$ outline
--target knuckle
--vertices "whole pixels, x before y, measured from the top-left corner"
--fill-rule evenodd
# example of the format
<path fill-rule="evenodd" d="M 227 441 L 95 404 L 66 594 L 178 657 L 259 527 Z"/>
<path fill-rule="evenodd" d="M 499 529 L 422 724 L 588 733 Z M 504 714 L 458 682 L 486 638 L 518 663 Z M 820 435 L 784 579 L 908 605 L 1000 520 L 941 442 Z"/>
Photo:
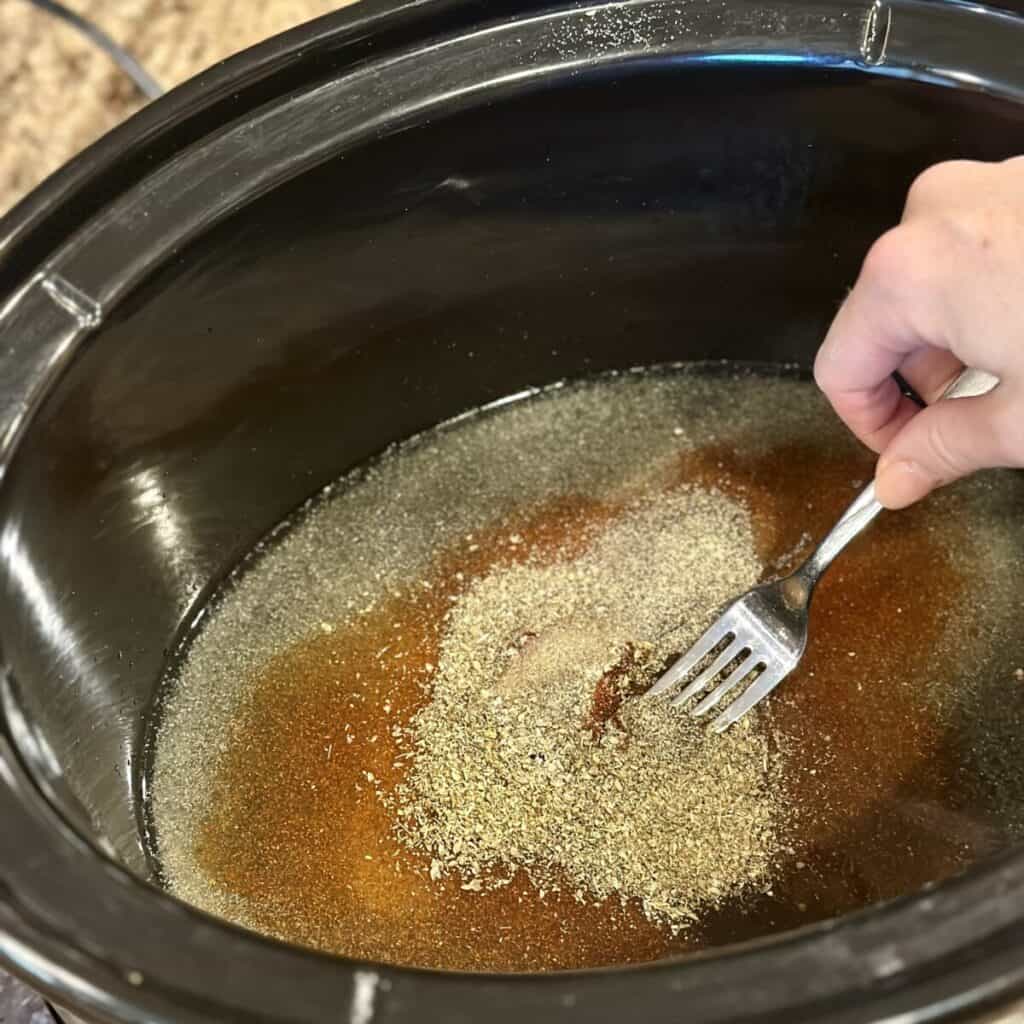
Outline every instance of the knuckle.
<path fill-rule="evenodd" d="M 836 372 L 831 361 L 825 357 L 825 349 L 823 345 L 816 354 L 813 366 L 813 376 L 816 386 L 831 399 L 835 390 L 836 378 Z"/>
<path fill-rule="evenodd" d="M 938 266 L 934 256 L 936 245 L 935 230 L 929 225 L 901 225 L 883 234 L 870 248 L 863 264 L 862 275 L 873 289 L 884 295 L 898 295 L 927 286 L 928 282 L 937 275 Z"/>
<path fill-rule="evenodd" d="M 887 232 L 877 239 L 868 251 L 863 264 L 862 276 L 872 283 L 891 281 L 902 273 L 910 257 L 910 244 L 907 231 L 903 228 L 897 227 Z"/>
<path fill-rule="evenodd" d="M 960 219 L 956 226 L 959 241 L 973 250 L 987 251 L 993 249 L 1000 250 L 1003 237 L 1003 223 L 1005 211 L 987 207 L 976 207 Z"/>
<path fill-rule="evenodd" d="M 947 206 L 952 202 L 958 202 L 964 194 L 964 190 L 978 174 L 984 165 L 976 161 L 962 160 L 952 160 L 932 165 L 917 175 L 908 191 L 907 208 L 916 210 Z"/>
<path fill-rule="evenodd" d="M 978 253 L 990 249 L 1006 236 L 1006 204 L 992 201 L 993 192 L 999 193 L 997 184 L 1002 175 L 1001 165 L 976 161 L 956 160 L 933 165 L 918 175 L 909 189 L 904 222 L 931 236 L 933 255 L 955 253 L 958 260 L 975 258 Z"/>
<path fill-rule="evenodd" d="M 904 306 L 910 301 L 932 331 L 939 327 L 934 322 L 934 314 L 942 299 L 950 294 L 951 286 L 962 279 L 965 269 L 977 259 L 965 241 L 962 229 L 945 218 L 929 218 L 892 229 L 876 241 L 865 258 L 862 274 L 872 291 L 884 300 Z"/>

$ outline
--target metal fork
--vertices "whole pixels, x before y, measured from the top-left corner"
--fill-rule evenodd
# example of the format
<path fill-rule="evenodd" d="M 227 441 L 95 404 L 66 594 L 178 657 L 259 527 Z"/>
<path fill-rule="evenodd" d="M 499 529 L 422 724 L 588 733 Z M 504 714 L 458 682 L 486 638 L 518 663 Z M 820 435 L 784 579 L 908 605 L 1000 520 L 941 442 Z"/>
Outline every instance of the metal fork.
<path fill-rule="evenodd" d="M 877 502 L 873 481 L 858 495 L 823 541 L 798 569 L 789 576 L 757 586 L 726 607 L 724 612 L 648 691 L 649 695 L 664 693 L 683 681 L 710 655 L 714 658 L 670 703 L 680 705 L 704 691 L 728 668 L 726 676 L 690 711 L 693 716 L 702 716 L 720 704 L 736 687 L 755 672 L 761 670 L 746 689 L 713 722 L 714 731 L 723 732 L 769 694 L 797 666 L 807 646 L 809 605 L 817 582 L 838 554 L 873 521 L 883 507 Z M 941 400 L 982 395 L 995 387 L 999 380 L 986 372 L 967 368 L 942 392 Z"/>

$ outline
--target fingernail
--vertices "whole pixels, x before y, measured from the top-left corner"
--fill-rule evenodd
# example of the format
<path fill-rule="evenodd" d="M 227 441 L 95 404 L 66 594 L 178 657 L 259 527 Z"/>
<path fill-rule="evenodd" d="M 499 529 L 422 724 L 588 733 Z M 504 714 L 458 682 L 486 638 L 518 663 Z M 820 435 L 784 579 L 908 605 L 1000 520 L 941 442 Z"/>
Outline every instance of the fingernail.
<path fill-rule="evenodd" d="M 880 503 L 890 509 L 900 509 L 908 506 L 926 496 L 934 488 L 934 483 L 916 461 L 904 459 L 887 459 L 883 456 L 877 464 L 875 480 L 876 484 L 876 495 Z"/>

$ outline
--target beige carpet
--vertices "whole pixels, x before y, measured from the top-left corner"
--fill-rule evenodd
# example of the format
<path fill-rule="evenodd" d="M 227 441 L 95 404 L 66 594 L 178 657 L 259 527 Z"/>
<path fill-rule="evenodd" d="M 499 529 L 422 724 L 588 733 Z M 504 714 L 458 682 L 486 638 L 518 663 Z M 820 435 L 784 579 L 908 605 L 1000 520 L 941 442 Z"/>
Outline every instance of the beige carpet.
<path fill-rule="evenodd" d="M 0 0 L 0 214 L 75 153 L 143 105 L 133 85 L 105 54 L 84 40 L 77 32 L 23 0 Z M 127 48 L 165 88 L 179 83 L 226 56 L 295 25 L 344 5 L 348 0 L 65 0 L 65 4 L 96 22 L 119 43 Z"/>

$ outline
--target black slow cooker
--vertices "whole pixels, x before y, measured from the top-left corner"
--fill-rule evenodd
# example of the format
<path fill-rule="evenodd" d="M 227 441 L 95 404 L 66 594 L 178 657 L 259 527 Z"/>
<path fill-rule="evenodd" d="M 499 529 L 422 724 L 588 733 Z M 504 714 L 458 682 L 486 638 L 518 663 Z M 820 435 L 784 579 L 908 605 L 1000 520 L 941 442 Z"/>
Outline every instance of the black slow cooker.
<path fill-rule="evenodd" d="M 586 3 L 369 0 L 229 60 L 158 101 L 64 168 L 0 223 L 0 961 L 84 1020 L 109 1022 L 370 1021 L 925 1021 L 994 1012 L 1007 1021 L 1024 986 L 1024 854 L 1012 850 L 951 881 L 875 909 L 764 941 L 647 966 L 536 976 L 459 975 L 345 961 L 272 942 L 175 902 L 154 885 L 145 840 L 143 734 L 168 647 L 220 578 L 275 523 L 330 480 L 397 440 L 462 411 L 534 385 L 616 368 L 692 359 L 738 359 L 807 364 L 871 240 L 898 219 L 907 186 L 924 167 L 947 157 L 998 159 L 1024 151 L 1024 17 L 980 5 L 929 0 L 632 0 Z"/>

